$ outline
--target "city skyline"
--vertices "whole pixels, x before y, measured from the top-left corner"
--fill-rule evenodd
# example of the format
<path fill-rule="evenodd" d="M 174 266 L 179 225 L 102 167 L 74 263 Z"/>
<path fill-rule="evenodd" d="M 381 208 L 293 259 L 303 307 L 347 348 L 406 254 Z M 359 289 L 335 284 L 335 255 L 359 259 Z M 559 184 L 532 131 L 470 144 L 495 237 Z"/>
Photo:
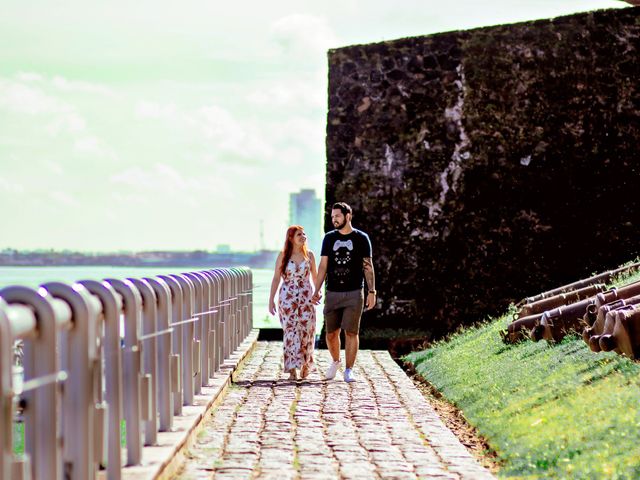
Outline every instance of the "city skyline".
<path fill-rule="evenodd" d="M 98 251 L 213 250 L 217 244 L 228 244 L 235 250 L 254 250 L 260 248 L 260 220 L 264 222 L 264 247 L 279 250 L 287 223 L 289 192 L 313 188 L 324 203 L 327 50 L 352 44 L 377 42 L 396 38 L 564 15 L 599 8 L 624 8 L 629 5 L 616 0 L 531 0 L 523 2 L 462 0 L 451 5 L 433 1 L 408 0 L 399 5 L 381 1 L 282 1 L 252 4 L 247 14 L 247 4 L 214 4 L 201 0 L 190 0 L 180 3 L 142 1 L 102 4 L 63 0 L 46 9 L 15 0 L 6 0 L 0 18 L 0 44 L 0 56 L 0 249 Z"/>

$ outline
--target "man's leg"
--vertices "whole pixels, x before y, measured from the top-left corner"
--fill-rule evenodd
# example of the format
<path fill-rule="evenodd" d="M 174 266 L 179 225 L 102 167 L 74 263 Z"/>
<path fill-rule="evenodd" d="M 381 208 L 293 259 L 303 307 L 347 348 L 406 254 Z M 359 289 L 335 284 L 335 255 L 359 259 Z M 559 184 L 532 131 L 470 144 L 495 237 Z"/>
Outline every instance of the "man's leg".
<path fill-rule="evenodd" d="M 339 361 L 340 357 L 340 327 L 332 332 L 327 331 L 326 336 L 326 341 L 328 349 L 332 358 L 334 362 Z"/>
<path fill-rule="evenodd" d="M 345 330 L 345 346 L 346 368 L 351 369 L 355 363 L 359 347 L 359 337 L 358 333 L 352 333 Z"/>
<path fill-rule="evenodd" d="M 346 362 L 345 381 L 353 381 L 351 370 L 355 363 L 359 347 L 359 332 L 361 316 L 364 304 L 363 290 L 351 292 L 349 295 L 349 304 L 345 309 L 343 319 L 343 327 L 345 331 L 345 357 Z"/>

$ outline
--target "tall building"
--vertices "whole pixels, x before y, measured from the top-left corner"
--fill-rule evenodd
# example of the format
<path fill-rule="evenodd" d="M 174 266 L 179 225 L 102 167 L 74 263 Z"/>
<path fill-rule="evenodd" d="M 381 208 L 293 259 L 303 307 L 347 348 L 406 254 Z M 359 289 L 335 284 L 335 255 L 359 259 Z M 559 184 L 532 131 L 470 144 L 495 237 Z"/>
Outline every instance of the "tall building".
<path fill-rule="evenodd" d="M 319 259 L 323 233 L 321 227 L 322 221 L 321 202 L 314 189 L 303 189 L 298 193 L 290 193 L 290 206 L 289 225 L 300 225 L 304 228 L 307 235 L 309 248 L 315 253 L 317 258 Z"/>

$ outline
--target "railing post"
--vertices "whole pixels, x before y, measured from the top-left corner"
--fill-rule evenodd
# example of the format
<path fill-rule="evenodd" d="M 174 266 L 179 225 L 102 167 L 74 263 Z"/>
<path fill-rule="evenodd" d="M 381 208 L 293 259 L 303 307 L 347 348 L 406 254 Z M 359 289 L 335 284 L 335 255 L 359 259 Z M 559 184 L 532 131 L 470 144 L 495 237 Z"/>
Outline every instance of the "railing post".
<path fill-rule="evenodd" d="M 153 445 L 157 445 L 158 414 L 157 416 L 157 380 L 158 376 L 157 371 L 157 338 L 153 334 L 157 332 L 156 323 L 157 312 L 156 303 L 156 297 L 154 291 L 146 281 L 133 278 L 127 278 L 137 289 L 140 293 L 142 300 L 142 367 L 143 375 L 147 377 L 150 384 L 150 392 L 151 398 L 146 398 L 147 390 L 142 391 L 145 410 L 147 406 L 150 410 L 145 422 L 144 423 L 144 430 L 145 446 Z"/>
<path fill-rule="evenodd" d="M 249 294 L 250 292 L 249 299 L 249 319 L 248 324 L 249 332 L 253 327 L 253 295 L 254 291 L 253 276 L 253 271 L 249 270 L 248 274 Z"/>
<path fill-rule="evenodd" d="M 171 293 L 171 321 L 169 325 L 174 329 L 171 335 L 172 345 L 172 362 L 177 362 L 177 376 L 175 380 L 177 385 L 172 384 L 173 400 L 173 415 L 182 415 L 183 396 L 182 379 L 182 364 L 183 360 L 182 347 L 183 324 L 181 323 L 184 318 L 183 312 L 182 289 L 180 285 L 176 279 L 167 275 L 161 275 L 157 277 L 164 281 L 170 289 Z"/>
<path fill-rule="evenodd" d="M 210 348 L 209 344 L 211 320 L 212 316 L 211 309 L 211 282 L 208 276 L 201 272 L 196 272 L 195 275 L 199 277 L 202 285 L 202 314 L 200 323 L 201 353 L 200 365 L 202 386 L 209 385 L 209 380 L 211 376 L 209 366 Z"/>
<path fill-rule="evenodd" d="M 61 351 L 69 377 L 65 383 L 62 403 L 64 448 L 64 478 L 80 480 L 94 478 L 97 470 L 94 452 L 94 424 L 96 400 L 94 396 L 94 383 L 95 363 L 98 359 L 97 350 L 97 311 L 92 302 L 89 292 L 82 285 L 76 284 L 72 286 L 63 283 L 53 282 L 42 285 L 53 297 L 63 300 L 70 306 L 72 313 L 72 326 L 65 334 L 67 351 Z"/>
<path fill-rule="evenodd" d="M 182 347 L 182 359 L 181 357 L 182 373 L 183 405 L 192 405 L 194 402 L 194 387 L 193 362 L 194 322 L 192 320 L 194 300 L 195 297 L 193 284 L 189 278 L 182 275 L 175 274 L 170 276 L 176 280 L 182 288 L 183 314 L 181 321 L 188 322 L 183 324 Z"/>
<path fill-rule="evenodd" d="M 227 275 L 228 273 L 231 289 L 230 288 L 231 302 L 231 310 L 232 328 L 230 338 L 230 356 L 236 349 L 237 332 L 238 316 L 238 292 L 236 278 L 235 273 L 232 269 L 227 269 Z"/>
<path fill-rule="evenodd" d="M 202 353 L 202 312 L 204 311 L 203 286 L 199 277 L 193 273 L 183 273 L 182 275 L 188 278 L 192 283 L 194 287 L 194 310 L 192 314 L 198 319 L 193 324 L 194 335 L 193 340 L 195 355 L 199 355 L 193 361 L 192 365 L 194 381 L 194 394 L 200 394 L 203 382 L 202 375 L 202 371 L 200 366 Z"/>
<path fill-rule="evenodd" d="M 112 286 L 115 291 L 120 294 L 123 300 L 124 322 L 125 328 L 124 347 L 122 351 L 123 367 L 123 396 L 124 412 L 126 427 L 127 465 L 139 465 L 142 460 L 142 436 L 140 387 L 141 381 L 140 377 L 141 367 L 141 344 L 139 340 L 141 320 L 141 299 L 140 294 L 132 282 L 127 280 L 108 279 L 104 280 Z"/>
<path fill-rule="evenodd" d="M 235 269 L 232 268 L 227 270 L 230 276 L 232 288 L 231 294 L 233 299 L 232 303 L 233 309 L 233 326 L 231 338 L 231 352 L 235 351 L 237 347 L 239 334 L 238 330 L 239 320 L 240 322 L 239 309 L 240 297 L 238 296 L 239 292 L 238 287 L 238 278 L 237 273 Z"/>
<path fill-rule="evenodd" d="M 171 293 L 168 285 L 164 280 L 157 278 L 145 278 L 146 282 L 150 285 L 155 293 L 157 301 L 157 329 L 158 333 L 157 342 L 157 367 L 158 407 L 160 420 L 159 427 L 159 431 L 170 431 L 173 423 L 171 384 L 171 334 L 174 330 L 169 326 L 172 322 L 171 297 Z"/>
<path fill-rule="evenodd" d="M 242 338 L 243 342 L 248 335 L 250 331 L 249 325 L 250 319 L 250 308 L 251 310 L 250 302 L 251 290 L 250 273 L 250 269 L 246 268 L 242 270 L 242 288 L 244 308 L 243 318 L 242 333 Z"/>
<path fill-rule="evenodd" d="M 31 476 L 35 479 L 47 478 L 53 480 L 62 480 L 62 454 L 58 437 L 60 426 L 59 410 L 60 402 L 60 386 L 54 382 L 24 392 L 23 397 L 26 402 L 24 414 L 25 424 L 25 452 L 31 462 Z M 8 304 L 17 303 L 26 305 L 33 308 L 37 321 L 37 335 L 32 338 L 25 340 L 23 362 L 25 383 L 32 379 L 57 375 L 60 370 L 59 356 L 56 351 L 57 321 L 52 303 L 52 298 L 46 290 L 41 289 L 37 292 L 29 288 L 17 286 L 13 286 L 0 290 L 0 295 Z"/>
<path fill-rule="evenodd" d="M 0 297 L 0 478 L 5 479 L 11 478 L 11 471 L 13 463 L 13 390 L 12 381 L 13 349 L 13 338 L 11 326 L 5 310 L 7 306 L 6 302 Z"/>
<path fill-rule="evenodd" d="M 106 401 L 108 405 L 107 447 L 107 479 L 117 480 L 121 479 L 121 470 L 122 466 L 121 453 L 122 390 L 122 367 L 119 324 L 122 304 L 119 296 L 109 283 L 90 280 L 78 282 L 101 301 L 103 308 L 104 332 L 104 340 L 102 346 L 102 351 L 105 367 Z M 103 387 L 99 383 L 98 388 Z"/>
<path fill-rule="evenodd" d="M 230 285 L 228 275 L 226 274 L 224 269 L 217 269 L 218 274 L 221 276 L 222 280 L 221 284 L 222 288 L 221 312 L 222 312 L 222 328 L 221 337 L 222 349 L 221 364 L 228 358 L 230 354 L 229 333 L 231 329 L 231 317 L 230 313 L 231 309 L 230 302 Z"/>
<path fill-rule="evenodd" d="M 210 378 L 213 378 L 219 367 L 218 338 L 219 328 L 218 329 L 219 313 L 219 301 L 218 299 L 219 291 L 217 278 L 211 271 L 208 270 L 200 272 L 207 277 L 210 287 L 210 293 L 208 305 L 211 312 L 209 321 L 208 330 L 209 372 Z"/>
<path fill-rule="evenodd" d="M 249 289 L 248 274 L 249 268 L 242 268 L 240 274 L 241 272 L 241 288 L 243 303 L 243 310 L 241 332 L 241 336 L 243 342 L 249 333 L 248 327 L 249 311 Z"/>
<path fill-rule="evenodd" d="M 238 346 L 244 340 L 245 336 L 244 328 L 245 326 L 246 310 L 246 298 L 245 285 L 244 268 L 234 268 L 237 276 L 238 289 L 239 303 L 239 308 L 240 312 L 238 326 Z"/>
<path fill-rule="evenodd" d="M 224 278 L 218 270 L 214 269 L 208 271 L 215 280 L 214 297 L 214 305 L 217 311 L 214 318 L 215 342 L 215 371 L 219 371 L 223 362 L 224 356 L 223 343 L 224 321 L 224 308 L 222 301 L 224 298 L 224 285 L 223 287 Z"/>

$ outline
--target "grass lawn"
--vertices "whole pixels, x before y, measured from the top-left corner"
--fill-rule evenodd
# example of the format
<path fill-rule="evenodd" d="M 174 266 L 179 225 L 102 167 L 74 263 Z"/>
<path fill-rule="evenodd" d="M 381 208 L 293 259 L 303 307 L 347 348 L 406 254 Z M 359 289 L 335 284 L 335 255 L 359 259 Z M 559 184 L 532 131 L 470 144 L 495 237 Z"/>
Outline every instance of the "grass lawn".
<path fill-rule="evenodd" d="M 640 479 L 640 365 L 612 352 L 595 354 L 576 336 L 568 337 L 557 345 L 528 341 L 513 345 L 503 345 L 499 333 L 509 322 L 510 314 L 477 327 L 465 330 L 423 351 L 410 354 L 405 359 L 413 364 L 418 372 L 464 413 L 468 421 L 478 429 L 497 453 L 502 466 L 498 475 L 503 478 Z"/>

